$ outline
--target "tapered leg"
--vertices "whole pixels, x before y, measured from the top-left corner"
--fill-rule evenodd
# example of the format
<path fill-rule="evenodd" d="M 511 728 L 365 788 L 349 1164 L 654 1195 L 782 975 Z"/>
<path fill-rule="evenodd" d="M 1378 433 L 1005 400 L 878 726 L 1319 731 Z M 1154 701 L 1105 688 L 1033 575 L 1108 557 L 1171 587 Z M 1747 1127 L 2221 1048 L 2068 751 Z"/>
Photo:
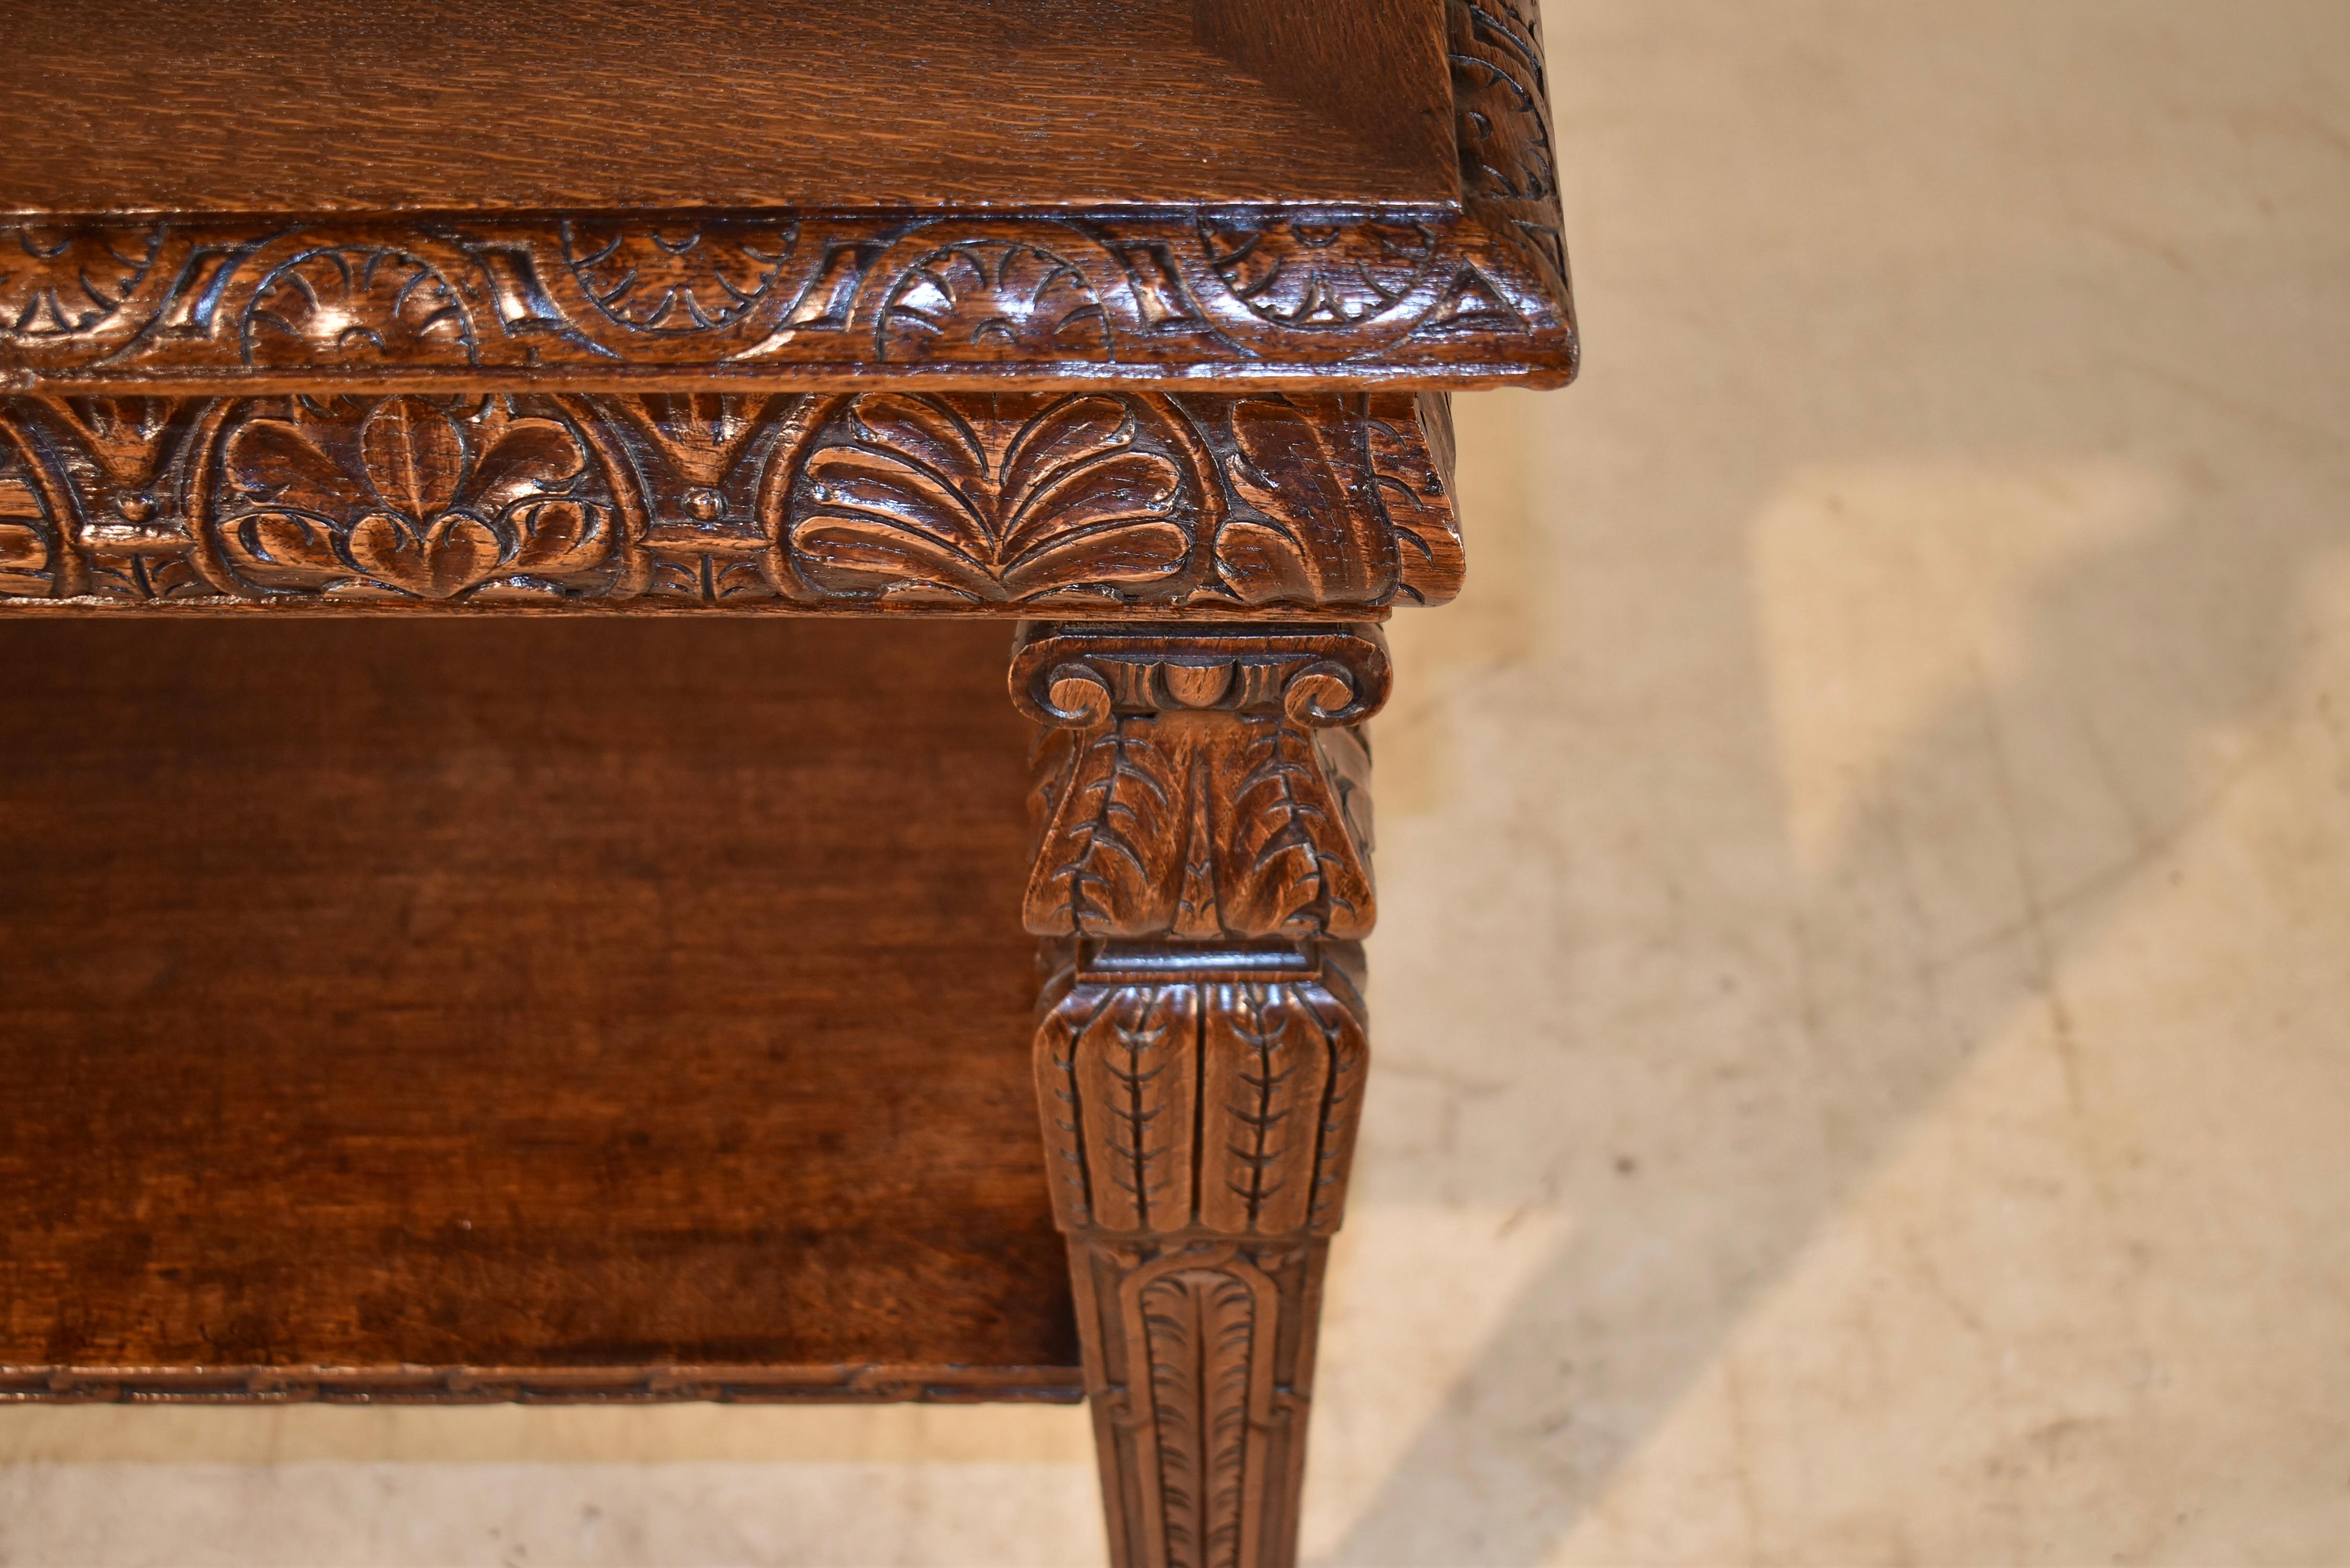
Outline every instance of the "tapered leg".
<path fill-rule="evenodd" d="M 1388 693 L 1387 652 L 1376 628 L 1225 626 L 1143 629 L 1065 626 L 1024 627 L 1012 673 L 1014 700 L 1042 724 L 1035 801 L 1038 849 L 1024 912 L 1048 961 L 1035 1059 L 1056 1218 L 1066 1233 L 1115 1561 L 1122 1568 L 1281 1568 L 1294 1561 L 1318 1311 L 1328 1239 L 1339 1222 L 1367 1056 L 1358 944 L 1373 922 L 1367 750 L 1357 728 Z"/>

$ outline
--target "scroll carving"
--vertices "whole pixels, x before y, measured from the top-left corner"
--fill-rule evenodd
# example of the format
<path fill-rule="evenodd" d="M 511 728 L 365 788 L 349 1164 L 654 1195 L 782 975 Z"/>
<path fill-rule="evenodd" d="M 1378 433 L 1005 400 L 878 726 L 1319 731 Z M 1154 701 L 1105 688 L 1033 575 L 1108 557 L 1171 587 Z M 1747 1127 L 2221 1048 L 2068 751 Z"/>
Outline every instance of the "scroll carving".
<path fill-rule="evenodd" d="M 983 358 L 1006 354 L 1038 361 L 1107 358 L 1112 346 L 1103 306 L 1081 266 L 1037 244 L 1010 239 L 975 239 L 941 246 L 893 277 L 878 313 L 876 347 L 881 359 Z"/>
<path fill-rule="evenodd" d="M 1327 1240 L 1339 1223 L 1368 1054 L 1357 942 L 1373 920 L 1367 751 L 1358 727 L 1388 693 L 1388 657 L 1376 628 L 1204 627 L 1151 634 L 1102 625 L 1024 628 L 1011 669 L 1015 703 L 1043 725 L 1035 794 L 1038 849 L 1025 915 L 1057 962 L 1043 999 L 1035 1060 L 1056 1219 L 1067 1235 L 1109 1507 L 1114 1562 L 1133 1565 L 1276 1564 L 1293 1560 L 1316 1315 Z"/>
<path fill-rule="evenodd" d="M 575 282 L 608 320 L 628 331 L 660 334 L 708 333 L 731 327 L 771 296 L 795 247 L 795 224 L 711 221 L 668 227 L 565 221 L 560 227 L 563 254 Z"/>
<path fill-rule="evenodd" d="M 1211 223 L 1201 225 L 1202 247 L 1220 280 L 1259 318 L 1290 327 L 1345 330 L 1408 306 L 1439 259 L 1442 248 L 1437 231 L 1424 224 L 1387 223 L 1337 223 L 1280 219 L 1256 227 Z"/>
<path fill-rule="evenodd" d="M 1562 298 L 1569 288 L 1539 16 L 1533 0 L 1452 0 L 1448 12 L 1449 50 L 1455 92 L 1457 140 L 1463 163 L 1463 201 L 1483 219 L 1487 232 L 1524 256 Z M 1502 331 L 1515 310 L 1506 292 L 1466 273 L 1455 291 L 1454 316 Z"/>
<path fill-rule="evenodd" d="M 503 603 L 792 609 L 875 607 L 1113 613 L 1130 606 L 1339 611 L 1442 601 L 1458 590 L 1463 561 L 1449 494 L 1450 441 L 1442 399 L 1394 393 L 1219 397 L 1134 392 L 751 394 L 707 393 L 0 400 L 0 604 L 42 599 L 95 606 L 363 601 L 382 607 Z M 703 273 L 682 271 L 606 292 L 643 315 L 711 310 Z M 304 308 L 324 308 L 329 292 L 296 266 Z M 749 281 L 711 263 L 723 299 Z M 330 283 L 345 278 L 342 262 L 310 258 Z M 609 267 L 625 254 L 615 243 L 590 253 Z M 420 329 L 436 296 L 419 283 Z"/>
<path fill-rule="evenodd" d="M 1203 219 L 1118 210 L 946 213 L 723 212 L 655 222 L 619 213 L 414 217 L 49 217 L 0 222 L 0 387 L 60 392 L 179 379 L 256 391 L 344 387 L 421 391 L 526 369 L 535 388 L 608 385 L 613 369 L 680 373 L 700 381 L 847 389 L 905 376 L 1059 384 L 1174 368 L 1226 389 L 1294 376 L 1565 380 L 1576 356 L 1535 17 L 1530 0 L 1445 0 L 1462 181 L 1458 207 L 1407 221 L 1376 211 L 1240 210 Z"/>

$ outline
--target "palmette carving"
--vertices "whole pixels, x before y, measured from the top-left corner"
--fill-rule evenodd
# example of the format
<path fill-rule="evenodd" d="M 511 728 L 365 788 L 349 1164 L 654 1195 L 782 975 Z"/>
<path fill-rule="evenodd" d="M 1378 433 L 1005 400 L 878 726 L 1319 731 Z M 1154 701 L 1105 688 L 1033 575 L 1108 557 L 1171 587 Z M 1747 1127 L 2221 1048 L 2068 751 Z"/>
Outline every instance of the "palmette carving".
<path fill-rule="evenodd" d="M 1127 607 L 1331 609 L 1441 601 L 1458 589 L 1462 557 L 1448 493 L 1450 449 L 1442 399 L 1389 393 L 1229 398 L 1129 392 L 800 395 L 706 393 L 236 399 L 17 399 L 0 401 L 0 599 L 160 605 L 361 600 L 380 607 L 513 602 L 789 608 L 1066 609 L 1110 614 Z"/>
<path fill-rule="evenodd" d="M 980 358 L 1004 353 L 1040 362 L 1107 358 L 1111 341 L 1106 312 L 1083 266 L 1039 244 L 1020 240 L 990 238 L 962 241 L 932 250 L 894 277 L 879 309 L 875 345 L 881 359 Z"/>
<path fill-rule="evenodd" d="M 1368 1050 L 1356 941 L 1372 924 L 1367 753 L 1359 727 L 1388 694 L 1388 661 L 1377 628 L 1200 627 L 1155 632 L 1102 625 L 1029 625 L 1015 646 L 1010 683 L 1019 708 L 1043 723 L 1033 799 L 1038 846 L 1025 910 L 1055 964 L 1043 1000 L 1034 1060 L 1056 1220 L 1067 1233 L 1117 1563 L 1137 1565 L 1278 1563 L 1292 1561 L 1321 1274 L 1351 1160 Z"/>
<path fill-rule="evenodd" d="M 477 322 L 465 306 L 461 283 L 414 247 L 396 244 L 327 244 L 301 249 L 259 275 L 234 317 L 242 361 L 257 369 L 329 370 L 364 365 L 469 367 L 479 362 L 481 344 Z"/>
<path fill-rule="evenodd" d="M 1353 329 L 1409 306 L 1441 254 L 1439 234 L 1426 224 L 1392 223 L 1336 223 L 1277 218 L 1258 225 L 1204 222 L 1201 244 L 1212 269 L 1233 296 L 1262 319 L 1292 328 Z"/>
<path fill-rule="evenodd" d="M 590 472 L 586 438 L 566 420 L 504 398 L 445 401 L 398 396 L 366 404 L 296 400 L 283 414 L 231 416 L 221 439 L 222 483 L 199 513 L 201 537 L 217 568 L 244 592 L 442 600 L 462 597 L 540 597 L 610 582 L 617 553 L 614 506 Z"/>
<path fill-rule="evenodd" d="M 1199 573 L 1195 559 L 1213 535 L 1217 492 L 1203 482 L 1204 456 L 1188 425 L 1155 400 L 1094 395 L 956 399 L 868 393 L 849 400 L 818 432 L 799 468 L 776 562 L 819 593 L 954 603 L 1018 602 L 1053 597 L 1155 598 L 1154 589 Z"/>
<path fill-rule="evenodd" d="M 1461 180 L 1458 209 L 1406 219 L 1378 211 L 1230 210 L 1204 216 L 1116 210 L 946 213 L 738 211 L 656 219 L 623 213 L 403 217 L 53 216 L 0 223 L 0 387 L 64 392 L 186 377 L 264 390 L 443 389 L 453 377 L 495 390 L 500 372 L 528 371 L 535 388 L 607 385 L 612 371 L 684 373 L 698 381 L 848 389 L 906 375 L 1048 385 L 1181 371 L 1228 389 L 1273 378 L 1413 376 L 1458 382 L 1569 377 L 1577 356 L 1535 16 L 1529 0 L 1445 0 Z"/>

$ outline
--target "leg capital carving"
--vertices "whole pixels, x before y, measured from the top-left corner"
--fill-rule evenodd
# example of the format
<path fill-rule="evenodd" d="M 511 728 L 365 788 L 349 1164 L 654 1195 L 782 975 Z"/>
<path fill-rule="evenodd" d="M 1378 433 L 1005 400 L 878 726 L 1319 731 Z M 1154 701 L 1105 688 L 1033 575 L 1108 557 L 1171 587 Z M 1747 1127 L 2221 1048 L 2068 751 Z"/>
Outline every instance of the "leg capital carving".
<path fill-rule="evenodd" d="M 1013 663 L 1014 701 L 1045 722 L 1035 755 L 1037 853 L 1023 909 L 1028 929 L 1039 936 L 1211 941 L 1360 940 L 1375 921 L 1367 745 L 1356 722 L 1376 711 L 1388 691 L 1386 649 L 1375 628 L 1152 635 L 1025 627 Z"/>

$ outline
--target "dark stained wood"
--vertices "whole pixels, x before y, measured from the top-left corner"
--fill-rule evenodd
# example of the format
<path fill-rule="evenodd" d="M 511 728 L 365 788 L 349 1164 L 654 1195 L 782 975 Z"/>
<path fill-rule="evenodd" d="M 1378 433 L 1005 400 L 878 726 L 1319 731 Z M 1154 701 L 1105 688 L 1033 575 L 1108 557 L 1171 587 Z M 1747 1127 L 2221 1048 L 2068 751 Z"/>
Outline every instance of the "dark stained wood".
<path fill-rule="evenodd" d="M 1191 0 L 749 0 L 714 5 L 682 0 L 542 0 L 528 5 L 447 5 L 441 0 L 13 1 L 0 11 L 0 100 L 8 104 L 9 157 L 0 168 L 0 211 L 317 213 L 572 208 L 1114 206 L 1290 202 L 1428 208 L 1457 201 L 1440 9 L 1423 0 L 1291 0 L 1279 33 L 1252 31 L 1223 0 L 1193 10 Z"/>
<path fill-rule="evenodd" d="M 1367 720 L 1389 687 L 1379 618 L 1460 587 L 1447 389 L 1565 383 L 1579 358 L 1534 0 L 546 0 L 522 6 L 410 0 L 16 0 L 0 14 L 0 1398 L 1090 1397 L 1119 1568 L 1284 1568 L 1294 1561 L 1324 1265 L 1340 1218 L 1368 1055 L 1359 944 L 1374 921 Z"/>
<path fill-rule="evenodd" d="M 1357 616 L 1394 604 L 1441 603 L 1458 591 L 1464 563 L 1450 498 L 1449 412 L 1442 394 L 1206 395 L 1097 393 L 624 396 L 183 401 L 155 399 L 0 400 L 0 607 L 211 609 L 228 606 L 692 607 L 809 613 L 864 609 L 1018 614 L 1061 606 Z"/>
<path fill-rule="evenodd" d="M 231 391 L 866 388 L 882 380 L 943 390 L 1168 380 L 1222 392 L 1341 380 L 1430 389 L 1567 380 L 1578 357 L 1538 35 L 1529 0 L 1015 0 L 856 4 L 439 5 L 428 0 L 274 0 L 244 5 L 37 1 L 0 8 L 0 101 L 8 104 L 11 154 L 0 169 L 0 390 Z"/>
<path fill-rule="evenodd" d="M 1378 628 L 1039 626 L 1025 627 L 1012 670 L 1015 701 L 1044 726 L 1030 800 L 1037 843 L 1024 918 L 1045 942 L 1046 979 L 1036 1040 L 1037 1095 L 1058 1223 L 1066 1231 L 1114 1561 L 1123 1568 L 1197 1568 L 1295 1561 L 1321 1290 L 1329 1239 L 1340 1225 L 1368 1060 L 1359 940 L 1374 924 L 1368 754 L 1358 727 L 1388 697 L 1389 663 Z"/>
<path fill-rule="evenodd" d="M 983 624 L 304 622 L 0 625 L 0 814 L 7 873 L 0 911 L 0 1035 L 11 1099 L 0 1145 L 0 1366 L 278 1370 L 463 1366 L 572 1376 L 582 1392 L 645 1392 L 666 1368 L 731 1392 L 1048 1391 L 1068 1386 L 1076 1352 L 1060 1243 L 1051 1225 L 1026 1058 L 1034 981 L 1021 931 L 1023 726 L 1003 700 L 1003 630 Z"/>

